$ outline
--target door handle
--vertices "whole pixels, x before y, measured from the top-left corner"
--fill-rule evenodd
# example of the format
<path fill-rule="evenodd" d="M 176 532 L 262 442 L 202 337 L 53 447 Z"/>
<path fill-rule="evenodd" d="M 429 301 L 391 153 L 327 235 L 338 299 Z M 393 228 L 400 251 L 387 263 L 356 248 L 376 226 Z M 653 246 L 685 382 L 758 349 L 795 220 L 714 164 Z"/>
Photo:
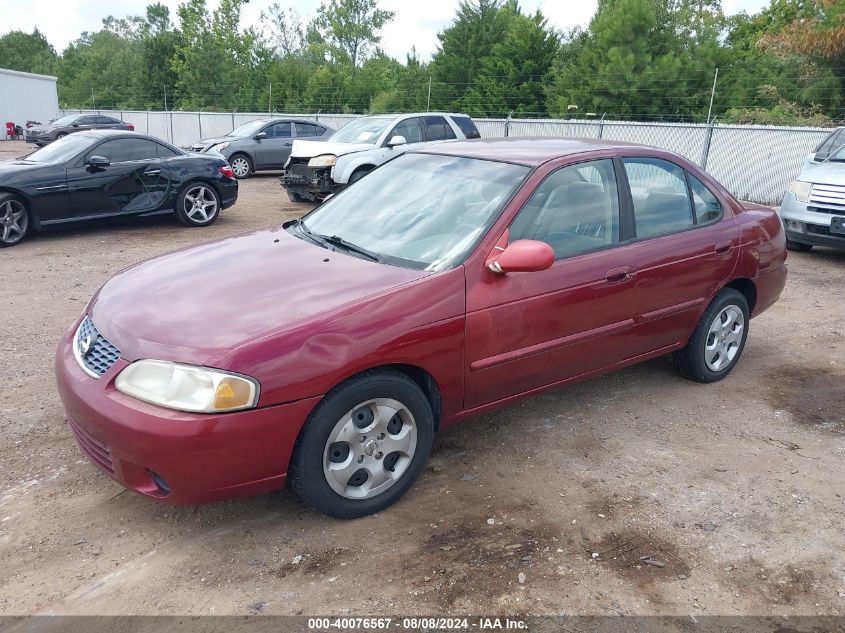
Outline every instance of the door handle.
<path fill-rule="evenodd" d="M 162 169 L 156 168 L 152 169 L 148 169 L 143 172 L 145 176 L 152 176 L 159 175 Z"/>
<path fill-rule="evenodd" d="M 287 142 L 283 144 L 286 146 L 291 146 L 292 144 L 292 142 Z"/>
<path fill-rule="evenodd" d="M 606 280 L 609 284 L 622 282 L 632 278 L 633 268 L 629 266 L 624 266 L 611 269 L 606 274 Z"/>
<path fill-rule="evenodd" d="M 715 252 L 719 254 L 724 254 L 730 251 L 732 245 L 732 241 L 724 241 L 716 244 L 714 247 Z"/>

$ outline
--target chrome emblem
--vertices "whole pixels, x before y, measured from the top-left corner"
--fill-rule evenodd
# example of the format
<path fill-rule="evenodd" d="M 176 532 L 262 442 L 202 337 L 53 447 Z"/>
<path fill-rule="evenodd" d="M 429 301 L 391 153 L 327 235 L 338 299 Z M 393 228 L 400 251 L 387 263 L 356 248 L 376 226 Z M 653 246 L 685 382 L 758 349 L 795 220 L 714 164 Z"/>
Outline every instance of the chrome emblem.
<path fill-rule="evenodd" d="M 95 342 L 94 336 L 88 335 L 78 340 L 77 345 L 77 349 L 81 357 L 86 357 L 93 347 Z"/>

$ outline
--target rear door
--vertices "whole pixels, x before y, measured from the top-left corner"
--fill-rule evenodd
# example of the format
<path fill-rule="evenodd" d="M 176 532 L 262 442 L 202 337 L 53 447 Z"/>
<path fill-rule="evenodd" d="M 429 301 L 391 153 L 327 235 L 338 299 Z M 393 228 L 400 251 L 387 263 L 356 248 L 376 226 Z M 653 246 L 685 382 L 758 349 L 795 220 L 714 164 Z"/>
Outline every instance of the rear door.
<path fill-rule="evenodd" d="M 255 142 L 256 167 L 263 169 L 282 169 L 290 154 L 293 139 L 292 134 L 291 123 L 286 121 L 271 124 L 262 130 L 267 134 L 266 138 L 258 139 Z"/>
<path fill-rule="evenodd" d="M 425 129 L 424 136 L 426 141 L 451 140 L 458 137 L 445 117 L 437 115 L 422 116 L 422 118 Z"/>
<path fill-rule="evenodd" d="M 162 207 L 169 185 L 169 176 L 166 164 L 159 156 L 157 144 L 151 140 L 140 138 L 119 138 L 108 140 L 89 150 L 82 161 L 68 169 L 68 195 L 74 216 L 78 218 L 91 216 L 140 214 L 157 210 Z M 109 166 L 101 169 L 91 167 L 87 160 L 94 155 L 106 157 L 110 160 Z"/>
<path fill-rule="evenodd" d="M 721 199 L 702 182 L 677 164 L 660 158 L 631 156 L 623 158 L 624 174 L 630 184 L 635 236 L 631 249 L 633 263 L 637 270 L 635 334 L 638 346 L 644 354 L 685 342 L 710 297 L 729 277 L 735 266 L 738 251 L 739 227 L 728 210 L 727 201 Z"/>

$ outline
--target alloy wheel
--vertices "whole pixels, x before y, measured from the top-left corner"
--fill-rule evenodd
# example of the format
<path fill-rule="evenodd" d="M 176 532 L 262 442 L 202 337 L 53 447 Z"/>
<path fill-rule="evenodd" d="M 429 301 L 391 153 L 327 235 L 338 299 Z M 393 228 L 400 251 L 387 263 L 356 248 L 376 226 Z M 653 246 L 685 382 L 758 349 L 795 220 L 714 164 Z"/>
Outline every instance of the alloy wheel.
<path fill-rule="evenodd" d="M 28 215 L 25 208 L 22 203 L 16 200 L 7 200 L 4 202 L 0 203 L 0 241 L 7 245 L 12 245 L 22 240 L 26 233 L 28 226 Z"/>
<path fill-rule="evenodd" d="M 230 165 L 236 177 L 240 178 L 244 178 L 248 176 L 250 171 L 250 167 L 249 163 L 247 159 L 239 156 L 235 158 L 231 161 Z"/>
<path fill-rule="evenodd" d="M 201 185 L 196 185 L 186 192 L 183 203 L 186 216 L 192 221 L 198 223 L 207 222 L 216 216 L 218 204 L 216 196 L 207 186 Z"/>
<path fill-rule="evenodd" d="M 705 363 L 711 371 L 718 372 L 723 370 L 732 363 L 739 351 L 742 344 L 745 319 L 742 311 L 738 305 L 728 305 L 719 312 L 711 323 L 708 332 L 705 344 Z"/>
<path fill-rule="evenodd" d="M 349 499 L 368 499 L 388 490 L 400 480 L 410 465 L 415 453 L 417 444 L 417 427 L 414 417 L 406 406 L 396 400 L 384 398 L 378 398 L 361 403 L 348 411 L 336 424 L 329 435 L 324 451 L 323 470 L 327 483 L 338 494 Z"/>

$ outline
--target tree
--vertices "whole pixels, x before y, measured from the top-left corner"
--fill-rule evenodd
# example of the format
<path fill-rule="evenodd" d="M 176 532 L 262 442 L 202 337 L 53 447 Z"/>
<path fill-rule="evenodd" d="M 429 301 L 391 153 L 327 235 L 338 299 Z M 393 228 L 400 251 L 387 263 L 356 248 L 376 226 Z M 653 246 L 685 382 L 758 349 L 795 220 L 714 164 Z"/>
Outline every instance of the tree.
<path fill-rule="evenodd" d="M 0 37 L 0 67 L 12 70 L 42 74 L 53 74 L 57 60 L 56 52 L 43 34 L 36 28 L 31 34 L 19 30 L 11 31 Z"/>
<path fill-rule="evenodd" d="M 316 23 L 329 46 L 333 60 L 350 64 L 354 68 L 375 52 L 375 48 L 382 38 L 376 32 L 395 17 L 395 12 L 378 9 L 377 0 L 329 0 L 318 9 Z"/>

